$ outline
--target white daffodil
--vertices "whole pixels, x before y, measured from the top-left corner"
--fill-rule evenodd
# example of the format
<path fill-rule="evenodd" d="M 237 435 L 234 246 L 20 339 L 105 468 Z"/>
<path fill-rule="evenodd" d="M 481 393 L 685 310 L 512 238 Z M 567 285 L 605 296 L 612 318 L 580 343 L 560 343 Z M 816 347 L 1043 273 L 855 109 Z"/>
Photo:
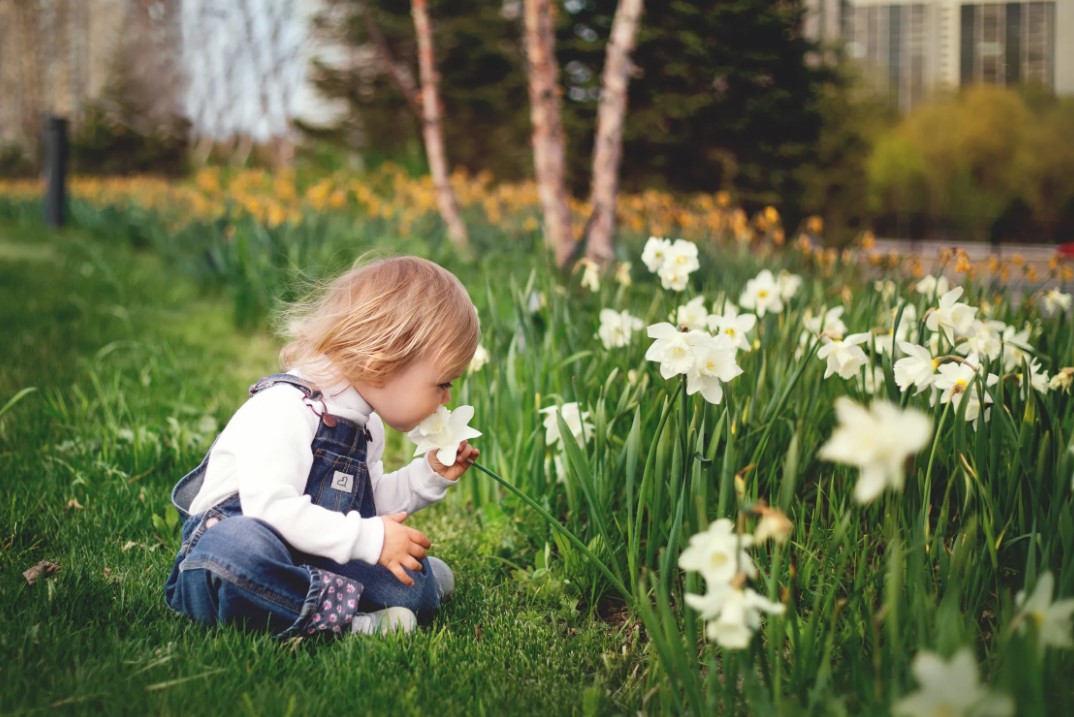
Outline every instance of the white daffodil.
<path fill-rule="evenodd" d="M 915 394 L 919 394 L 933 384 L 936 376 L 937 362 L 932 356 L 927 348 L 903 341 L 898 344 L 900 349 L 906 356 L 894 363 L 894 376 L 896 383 L 903 392 L 907 391 L 911 386 L 916 387 Z"/>
<path fill-rule="evenodd" d="M 748 336 L 757 324 L 757 316 L 751 313 L 738 313 L 733 304 L 728 304 L 729 308 L 724 314 L 713 314 L 708 317 L 708 327 L 714 334 L 727 336 L 738 350 L 749 352 L 751 348 Z"/>
<path fill-rule="evenodd" d="M 631 315 L 626 311 L 619 312 L 609 309 L 602 309 L 599 314 L 600 324 L 597 335 L 606 349 L 620 348 L 629 345 L 633 332 L 644 328 L 645 324 L 642 320 Z"/>
<path fill-rule="evenodd" d="M 706 625 L 706 635 L 726 649 L 745 649 L 748 645 L 752 635 L 761 625 L 761 611 L 773 614 L 783 614 L 786 607 L 782 604 L 773 602 L 750 589 L 732 589 L 724 601 L 724 605 L 717 618 Z"/>
<path fill-rule="evenodd" d="M 926 318 L 926 326 L 930 331 L 937 332 L 944 330 L 948 331 L 950 340 L 967 333 L 975 317 L 977 309 L 966 304 L 958 302 L 964 291 L 961 287 L 955 287 L 941 296 L 938 307 L 930 309 Z"/>
<path fill-rule="evenodd" d="M 783 302 L 780 287 L 770 270 L 764 269 L 757 276 L 747 281 L 746 287 L 739 299 L 739 303 L 742 307 L 753 310 L 759 318 L 763 318 L 767 312 L 780 313 L 783 309 Z"/>
<path fill-rule="evenodd" d="M 781 298 L 784 302 L 795 296 L 802 283 L 801 277 L 781 269 L 777 279 Z"/>
<path fill-rule="evenodd" d="M 915 290 L 920 294 L 932 299 L 936 296 L 941 296 L 949 291 L 950 287 L 950 283 L 946 277 L 942 275 L 938 277 L 930 275 L 921 279 L 915 286 Z"/>
<path fill-rule="evenodd" d="M 1053 601 L 1054 577 L 1051 572 L 1045 572 L 1038 577 L 1036 586 L 1031 596 L 1027 598 L 1025 590 L 1019 592 L 1015 601 L 1019 612 L 1015 620 L 1018 631 L 1024 633 L 1028 627 L 1036 630 L 1038 649 L 1042 657 L 1047 647 L 1069 648 L 1074 647 L 1072 636 L 1074 629 L 1074 598 Z"/>
<path fill-rule="evenodd" d="M 572 435 L 582 443 L 587 442 L 592 435 L 594 427 L 588 420 L 590 413 L 581 411 L 577 402 L 564 403 L 561 407 L 552 406 L 541 409 L 540 413 L 546 414 L 543 424 L 545 431 L 546 445 L 551 446 L 562 441 L 557 418 L 557 414 L 562 416 Z"/>
<path fill-rule="evenodd" d="M 963 362 L 948 362 L 938 366 L 939 374 L 934 380 L 934 384 L 942 393 L 940 399 L 940 403 L 949 403 L 956 394 L 968 392 L 974 383 L 980 369 L 979 359 L 976 354 L 970 354 Z"/>
<path fill-rule="evenodd" d="M 688 284 L 689 275 L 700 267 L 697 245 L 684 239 L 677 239 L 673 242 L 665 238 L 650 237 L 643 250 L 642 260 L 650 271 L 658 275 L 664 288 L 676 291 L 683 291 Z"/>
<path fill-rule="evenodd" d="M 490 356 L 487 350 L 484 346 L 479 344 L 476 349 L 467 369 L 469 373 L 473 373 L 484 367 L 490 361 Z"/>
<path fill-rule="evenodd" d="M 725 335 L 713 337 L 704 333 L 693 346 L 695 361 L 693 369 L 687 373 L 687 394 L 691 395 L 700 391 L 706 401 L 713 404 L 721 404 L 723 392 L 722 384 L 728 382 L 743 372 L 735 361 L 736 349 L 731 339 Z"/>
<path fill-rule="evenodd" d="M 435 412 L 407 434 L 408 438 L 416 444 L 415 457 L 436 449 L 436 456 L 440 463 L 449 466 L 454 465 L 459 445 L 465 440 L 478 437 L 483 434 L 468 425 L 474 414 L 474 407 L 465 404 L 452 411 L 441 405 Z"/>
<path fill-rule="evenodd" d="M 531 291 L 527 298 L 527 312 L 532 315 L 537 313 L 547 306 L 547 300 L 545 294 L 539 291 Z"/>
<path fill-rule="evenodd" d="M 1072 304 L 1072 295 L 1063 293 L 1057 288 L 1052 288 L 1042 295 L 1040 300 L 1041 306 L 1047 316 L 1053 316 L 1063 313 L 1071 309 Z"/>
<path fill-rule="evenodd" d="M 655 339 L 654 343 L 650 346 L 645 355 L 645 359 L 659 363 L 661 376 L 666 380 L 676 375 L 684 375 L 690 372 L 695 363 L 693 345 L 697 340 L 697 336 L 689 336 L 700 332 L 683 333 L 669 323 L 659 323 L 648 327 L 647 333 L 649 337 Z"/>
<path fill-rule="evenodd" d="M 835 404 L 839 424 L 829 439 L 818 451 L 818 456 L 824 460 L 860 467 L 861 474 L 854 491 L 854 499 L 861 504 L 873 501 L 886 487 L 902 490 L 904 483 L 903 465 L 908 457 L 925 447 L 932 433 L 932 424 L 926 415 L 915 409 L 903 409 L 884 400 L 875 400 L 868 409 L 845 397 L 840 397 Z"/>
<path fill-rule="evenodd" d="M 875 280 L 873 283 L 873 287 L 876 292 L 880 294 L 881 298 L 885 301 L 889 301 L 896 296 L 898 292 L 898 288 L 894 281 L 887 279 L 885 280 Z"/>
<path fill-rule="evenodd" d="M 617 283 L 624 287 L 628 287 L 632 285 L 631 270 L 632 266 L 632 262 L 621 262 L 617 264 L 614 278 Z"/>
<path fill-rule="evenodd" d="M 906 304 L 900 317 L 899 313 L 900 309 L 897 307 L 891 311 L 893 325 L 897 318 L 899 323 L 885 332 L 881 331 L 874 337 L 873 346 L 882 355 L 893 353 L 899 342 L 907 341 L 911 330 L 917 328 L 917 315 L 916 308 L 911 304 Z"/>
<path fill-rule="evenodd" d="M 1034 358 L 1028 363 L 1031 387 L 1040 394 L 1046 394 L 1050 389 L 1050 382 L 1048 372 L 1044 371 L 1038 360 Z M 1020 372 L 1016 374 L 1018 381 L 1020 387 L 1023 383 L 1024 377 L 1024 372 Z"/>
<path fill-rule="evenodd" d="M 600 266 L 593 260 L 586 258 L 581 258 L 576 265 L 575 272 L 580 267 L 583 271 L 581 281 L 581 286 L 588 289 L 594 293 L 599 292 L 601 283 Z"/>
<path fill-rule="evenodd" d="M 684 291 L 688 284 L 689 274 L 673 264 L 666 264 L 658 273 L 663 288 L 672 291 Z"/>
<path fill-rule="evenodd" d="M 753 536 L 736 534 L 732 520 L 721 518 L 712 522 L 708 529 L 691 537 L 687 546 L 679 556 L 678 564 L 683 570 L 701 573 L 708 586 L 718 588 L 727 584 L 740 572 L 751 578 L 757 575 L 756 567 L 746 550 L 753 543 Z"/>
<path fill-rule="evenodd" d="M 919 652 L 912 661 L 911 669 L 919 685 L 919 689 L 894 703 L 891 712 L 898 717 L 1006 717 L 1014 713 L 1014 703 L 1007 695 L 988 691 L 980 682 L 977 664 L 970 648 L 961 648 L 949 661 L 945 661 L 936 653 L 925 651 Z"/>
<path fill-rule="evenodd" d="M 669 239 L 651 236 L 645 244 L 641 258 L 646 267 L 653 273 L 658 273 L 665 263 L 668 257 L 672 245 Z"/>
<path fill-rule="evenodd" d="M 1049 389 L 1054 390 L 1069 391 L 1074 383 L 1074 367 L 1065 367 L 1058 370 L 1054 376 L 1049 380 Z"/>
<path fill-rule="evenodd" d="M 793 528 L 793 524 L 783 512 L 777 509 L 763 507 L 761 517 L 754 531 L 754 544 L 760 544 L 770 539 L 779 544 L 783 544 L 788 539 Z"/>
<path fill-rule="evenodd" d="M 841 317 L 846 308 L 842 306 L 836 306 L 817 316 L 813 316 L 811 311 L 807 310 L 803 323 L 806 330 L 811 333 L 813 337 L 824 334 L 832 338 L 840 338 L 846 335 L 848 329 Z M 809 339 L 803 335 L 806 344 Z"/>
<path fill-rule="evenodd" d="M 995 320 L 974 320 L 966 333 L 966 340 L 956 345 L 956 351 L 963 355 L 976 354 L 985 356 L 992 360 L 997 359 L 1002 351 L 1002 336 L 1007 327 L 1004 322 Z"/>
<path fill-rule="evenodd" d="M 992 396 L 986 392 L 982 396 L 976 378 L 980 370 L 977 356 L 972 354 L 962 363 L 949 362 L 939 366 L 939 374 L 933 384 L 941 392 L 940 403 L 952 403 L 953 410 L 959 411 L 963 402 L 966 402 L 964 420 L 973 423 L 975 430 L 978 425 L 978 418 L 984 409 L 984 417 L 987 422 L 989 415 L 988 407 L 994 402 Z M 998 381 L 998 376 L 990 373 L 985 376 L 985 388 L 995 385 Z"/>
<path fill-rule="evenodd" d="M 675 267 L 680 271 L 690 274 L 700 268 L 697 245 L 687 240 L 681 239 L 676 239 L 668 250 L 665 265 L 671 265 Z"/>
<path fill-rule="evenodd" d="M 681 327 L 691 330 L 696 330 L 701 331 L 707 328 L 709 315 L 705 305 L 703 296 L 698 296 L 684 305 L 678 307 L 675 313 L 674 320 L 675 325 Z"/>
<path fill-rule="evenodd" d="M 868 363 L 868 358 L 860 346 L 869 340 L 870 334 L 866 333 L 850 334 L 844 339 L 834 339 L 822 346 L 817 353 L 818 358 L 827 360 L 827 365 L 824 377 L 826 379 L 835 373 L 846 380 L 858 374 L 859 370 Z"/>
<path fill-rule="evenodd" d="M 1020 331 L 1016 331 L 1014 327 L 1008 326 L 1003 329 L 1002 340 L 1003 370 L 1009 372 L 1022 365 L 1023 361 L 1030 358 L 1029 354 L 1033 349 L 1029 341 L 1031 329 L 1028 325 Z"/>

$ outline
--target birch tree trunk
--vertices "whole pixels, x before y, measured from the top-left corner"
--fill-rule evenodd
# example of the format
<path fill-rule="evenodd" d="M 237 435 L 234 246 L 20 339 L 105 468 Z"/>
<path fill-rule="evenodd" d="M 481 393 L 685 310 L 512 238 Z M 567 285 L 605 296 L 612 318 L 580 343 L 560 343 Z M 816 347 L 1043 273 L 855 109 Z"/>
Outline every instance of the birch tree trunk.
<path fill-rule="evenodd" d="M 524 20 L 531 119 L 533 130 L 532 138 L 536 178 L 543 215 L 545 241 L 552 248 L 557 265 L 562 268 L 571 260 L 574 250 L 570 213 L 565 186 L 564 135 L 562 126 L 560 93 L 558 82 L 558 65 L 555 57 L 554 6 L 552 0 L 525 0 Z"/>
<path fill-rule="evenodd" d="M 637 27 L 645 0 L 619 0 L 607 46 L 601 88 L 592 168 L 590 201 L 592 213 L 587 225 L 586 256 L 603 267 L 613 259 L 619 167 L 622 151 L 622 137 L 627 98 L 627 89 L 631 64 L 629 55 L 634 45 Z"/>
<path fill-rule="evenodd" d="M 411 6 L 418 46 L 419 72 L 421 87 L 422 133 L 431 174 L 436 190 L 440 213 L 447 226 L 449 239 L 461 250 L 469 250 L 469 244 L 466 229 L 459 214 L 456 198 L 450 186 L 441 128 L 438 80 L 435 65 L 432 38 L 425 0 L 412 0 Z"/>

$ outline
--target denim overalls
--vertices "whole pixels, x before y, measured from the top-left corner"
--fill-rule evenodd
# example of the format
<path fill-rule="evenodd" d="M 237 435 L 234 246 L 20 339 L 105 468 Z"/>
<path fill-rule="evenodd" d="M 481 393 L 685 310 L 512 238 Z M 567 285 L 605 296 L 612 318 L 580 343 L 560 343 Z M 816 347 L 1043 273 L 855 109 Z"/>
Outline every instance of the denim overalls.
<path fill-rule="evenodd" d="M 193 517 L 188 510 L 203 483 L 209 457 L 208 453 L 199 466 L 176 483 L 171 498 L 184 520 L 181 546 L 165 588 L 168 606 L 206 625 L 242 623 L 251 628 L 266 628 L 281 638 L 347 632 L 355 614 L 393 606 L 408 607 L 424 625 L 431 621 L 440 605 L 439 590 L 426 558 L 419 573 L 406 569 L 415 584 L 406 587 L 386 568 L 355 559 L 345 564 L 294 550 L 266 522 L 243 515 L 237 492 Z M 327 413 L 319 391 L 291 374 L 273 374 L 250 386 L 250 395 L 282 382 L 302 390 L 303 400 L 321 419 L 311 446 L 313 461 L 304 492 L 315 505 L 338 512 L 358 511 L 364 519 L 377 516 L 366 459 L 368 429 Z"/>

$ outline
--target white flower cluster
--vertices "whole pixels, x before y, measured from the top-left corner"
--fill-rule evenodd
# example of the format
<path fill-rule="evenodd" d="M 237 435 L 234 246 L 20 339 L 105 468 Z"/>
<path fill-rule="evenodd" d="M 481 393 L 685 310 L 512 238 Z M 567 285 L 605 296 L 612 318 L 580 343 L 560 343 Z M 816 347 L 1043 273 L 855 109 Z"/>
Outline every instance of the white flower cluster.
<path fill-rule="evenodd" d="M 736 361 L 736 344 L 727 334 L 712 335 L 705 331 L 674 327 L 671 323 L 659 323 L 648 327 L 648 335 L 655 340 L 646 352 L 645 359 L 660 363 L 660 372 L 663 378 L 668 379 L 678 375 L 685 375 L 687 380 L 687 394 L 692 395 L 699 392 L 709 403 L 720 404 L 723 394 L 722 384 L 728 382 L 743 372 Z"/>
<path fill-rule="evenodd" d="M 684 597 L 687 605 L 696 610 L 706 622 L 706 636 L 726 649 L 745 649 L 754 633 L 760 626 L 762 612 L 781 614 L 786 610 L 784 605 L 769 600 L 745 585 L 745 581 L 756 577 L 757 570 L 746 549 L 755 543 L 755 536 L 735 533 L 732 521 L 722 518 L 713 522 L 706 531 L 692 536 L 688 545 L 679 558 L 678 564 L 684 570 L 700 573 L 705 580 L 707 591 L 704 595 L 688 594 Z"/>
<path fill-rule="evenodd" d="M 781 313 L 786 303 L 796 294 L 802 283 L 801 277 L 782 270 L 777 278 L 769 269 L 764 269 L 753 278 L 747 281 L 746 286 L 739 299 L 739 303 L 742 307 L 753 310 L 758 317 L 763 317 L 768 313 Z"/>
<path fill-rule="evenodd" d="M 930 403 L 951 404 L 954 410 L 964 410 L 965 420 L 977 427 L 981 418 L 989 420 L 989 406 L 995 401 L 988 389 L 998 384 L 999 376 L 986 370 L 988 366 L 999 366 L 1002 371 L 1015 377 L 1021 385 L 1025 379 L 1025 368 L 1028 368 L 1030 386 L 1041 394 L 1056 387 L 1033 354 L 1033 349 L 1029 342 L 1030 331 L 1028 327 L 1019 330 L 998 320 L 977 318 L 977 309 L 959 301 L 963 293 L 962 287 L 954 287 L 942 294 L 937 304 L 926 313 L 924 325 L 930 333 L 924 346 L 912 343 L 899 336 L 894 337 L 900 358 L 894 362 L 894 380 L 903 392 L 913 389 L 915 394 L 930 390 Z M 945 347 L 950 353 L 941 353 Z"/>
<path fill-rule="evenodd" d="M 650 271 L 658 275 L 664 289 L 682 291 L 687 287 L 689 275 L 700 268 L 697 246 L 692 242 L 682 239 L 677 239 L 673 242 L 669 239 L 657 237 L 650 237 L 643 249 L 642 261 Z"/>
<path fill-rule="evenodd" d="M 628 345 L 634 332 L 644 328 L 645 324 L 642 320 L 633 316 L 626 310 L 619 312 L 612 309 L 602 309 L 599 314 L 600 325 L 597 334 L 605 349 L 621 348 Z"/>

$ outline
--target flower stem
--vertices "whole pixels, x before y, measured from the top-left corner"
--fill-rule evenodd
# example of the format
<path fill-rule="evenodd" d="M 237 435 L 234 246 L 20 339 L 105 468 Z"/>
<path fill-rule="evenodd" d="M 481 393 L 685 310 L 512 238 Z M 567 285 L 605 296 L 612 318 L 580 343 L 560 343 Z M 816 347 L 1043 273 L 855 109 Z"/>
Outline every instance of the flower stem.
<path fill-rule="evenodd" d="M 632 594 L 623 583 L 582 541 L 532 498 L 494 472 L 475 462 L 472 465 L 495 480 L 517 496 L 534 509 L 553 527 L 561 533 L 592 562 L 605 576 L 617 591 L 622 595 L 629 605 L 633 606 L 634 599 Z"/>

